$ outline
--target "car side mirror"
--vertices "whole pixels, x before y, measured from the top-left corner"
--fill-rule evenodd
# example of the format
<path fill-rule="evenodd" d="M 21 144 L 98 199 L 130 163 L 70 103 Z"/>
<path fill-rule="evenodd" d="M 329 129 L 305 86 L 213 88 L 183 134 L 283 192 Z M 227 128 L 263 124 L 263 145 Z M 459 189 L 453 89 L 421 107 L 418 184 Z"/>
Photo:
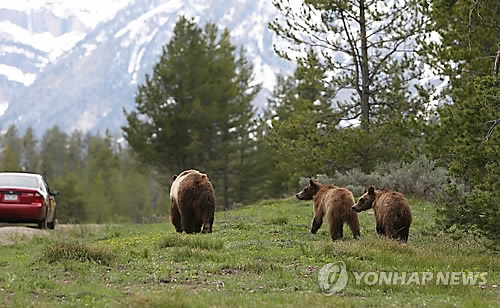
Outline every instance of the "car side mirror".
<path fill-rule="evenodd" d="M 55 191 L 51 191 L 50 193 L 52 196 L 56 196 L 60 194 L 60 192 L 56 190 Z"/>

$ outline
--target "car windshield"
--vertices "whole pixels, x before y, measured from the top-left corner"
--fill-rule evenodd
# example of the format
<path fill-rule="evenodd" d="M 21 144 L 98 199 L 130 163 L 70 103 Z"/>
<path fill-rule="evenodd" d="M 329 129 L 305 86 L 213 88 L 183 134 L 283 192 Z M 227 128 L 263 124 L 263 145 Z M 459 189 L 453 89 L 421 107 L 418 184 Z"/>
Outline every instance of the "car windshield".
<path fill-rule="evenodd" d="M 39 188 L 38 181 L 35 177 L 28 176 L 14 175 L 1 175 L 0 178 L 0 187 L 17 187 L 34 188 Z"/>

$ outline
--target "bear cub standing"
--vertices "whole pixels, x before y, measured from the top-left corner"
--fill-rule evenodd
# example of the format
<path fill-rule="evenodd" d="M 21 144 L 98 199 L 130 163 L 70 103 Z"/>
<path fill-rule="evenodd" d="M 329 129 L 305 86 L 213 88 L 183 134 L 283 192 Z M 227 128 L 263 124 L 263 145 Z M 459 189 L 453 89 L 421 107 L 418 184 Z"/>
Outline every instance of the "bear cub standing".
<path fill-rule="evenodd" d="M 321 226 L 323 222 L 323 217 L 326 215 L 329 225 L 329 230 L 332 240 L 336 240 L 343 237 L 343 225 L 347 222 L 355 238 L 360 237 L 360 228 L 358 218 L 358 214 L 351 209 L 355 202 L 352 193 L 347 189 L 331 185 L 324 185 L 314 180 L 310 179 L 309 184 L 300 192 L 295 195 L 300 200 L 313 200 L 314 204 L 314 217 L 312 224 L 311 233 L 315 234 Z"/>
<path fill-rule="evenodd" d="M 377 233 L 395 239 L 406 242 L 408 241 L 409 230 L 412 220 L 411 210 L 406 199 L 402 193 L 388 191 L 376 190 L 372 184 L 360 198 L 358 202 L 351 208 L 355 211 L 360 212 L 373 208 L 376 219 L 376 229 Z"/>
<path fill-rule="evenodd" d="M 214 219 L 215 205 L 215 196 L 213 187 L 206 174 L 201 173 L 196 170 L 187 170 L 176 176 L 173 177 L 173 181 L 170 192 L 171 202 L 170 216 L 172 224 L 175 226 L 177 232 L 199 233 L 203 225 L 203 233 L 211 233 Z"/>

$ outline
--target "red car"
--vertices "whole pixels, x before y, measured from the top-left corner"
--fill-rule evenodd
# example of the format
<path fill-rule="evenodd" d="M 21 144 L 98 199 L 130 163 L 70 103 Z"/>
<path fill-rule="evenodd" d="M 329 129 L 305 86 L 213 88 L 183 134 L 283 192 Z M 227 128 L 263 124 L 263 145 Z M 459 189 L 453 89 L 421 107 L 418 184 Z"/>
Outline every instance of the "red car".
<path fill-rule="evenodd" d="M 17 223 L 37 223 L 39 228 L 43 229 L 47 228 L 54 229 L 57 223 L 56 216 L 56 204 L 54 196 L 60 194 L 56 191 L 50 191 L 49 186 L 41 175 L 32 173 L 0 172 L 0 222 Z"/>

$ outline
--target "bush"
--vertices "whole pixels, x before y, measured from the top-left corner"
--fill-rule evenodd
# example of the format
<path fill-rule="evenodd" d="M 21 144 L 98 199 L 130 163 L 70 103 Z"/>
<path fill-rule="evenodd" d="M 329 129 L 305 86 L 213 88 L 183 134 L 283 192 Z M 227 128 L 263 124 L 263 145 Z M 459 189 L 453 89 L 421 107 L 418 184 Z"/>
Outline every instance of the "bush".
<path fill-rule="evenodd" d="M 376 169 L 379 172 L 383 175 L 381 178 L 380 187 L 385 187 L 397 191 L 417 196 L 421 196 L 429 200 L 436 200 L 440 191 L 442 191 L 447 183 L 446 168 L 436 167 L 435 162 L 428 159 L 424 155 L 420 156 L 414 161 L 408 164 L 407 163 L 397 164 L 389 164 L 383 165 Z"/>
<path fill-rule="evenodd" d="M 438 201 L 439 206 L 438 211 L 440 217 L 437 222 L 446 232 L 455 233 L 472 234 L 479 237 L 484 237 L 489 239 L 494 249 L 500 249 L 500 213 L 499 209 L 500 199 L 494 193 L 475 188 L 469 193 L 464 194 L 462 189 L 457 185 L 453 183 L 448 186 L 439 196 Z"/>
<path fill-rule="evenodd" d="M 369 185 L 374 185 L 380 189 L 385 189 L 397 191 L 407 194 L 423 197 L 428 200 L 436 200 L 440 191 L 442 191 L 447 183 L 446 172 L 446 168 L 436 167 L 435 162 L 422 155 L 414 161 L 410 163 L 389 163 L 378 165 L 375 169 L 373 173 L 367 174 L 358 169 L 352 169 L 343 173 L 337 172 L 331 177 L 322 174 L 315 177 L 319 182 L 325 184 L 332 184 L 346 188 L 353 192 L 354 196 L 360 196 Z M 308 182 L 308 178 L 301 178 L 298 183 L 302 187 L 306 186 Z"/>

